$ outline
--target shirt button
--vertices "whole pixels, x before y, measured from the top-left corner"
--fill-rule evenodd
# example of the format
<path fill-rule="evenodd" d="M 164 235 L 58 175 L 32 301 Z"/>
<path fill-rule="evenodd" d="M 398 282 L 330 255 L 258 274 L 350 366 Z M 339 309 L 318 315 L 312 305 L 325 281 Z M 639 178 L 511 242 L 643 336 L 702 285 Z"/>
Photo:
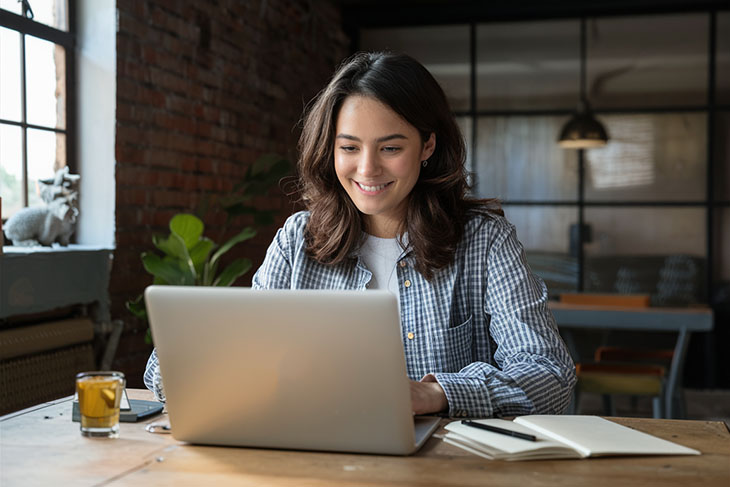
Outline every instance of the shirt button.
<path fill-rule="evenodd" d="M 411 286 L 411 281 L 409 280 L 405 280 L 404 285 L 407 289 L 408 288 Z"/>
<path fill-rule="evenodd" d="M 409 340 L 413 340 L 415 335 L 414 334 L 413 332 L 409 332 L 407 335 L 407 337 Z"/>
<path fill-rule="evenodd" d="M 405 261 L 400 261 L 399 263 L 400 267 L 406 267 L 406 265 L 407 265 Z"/>

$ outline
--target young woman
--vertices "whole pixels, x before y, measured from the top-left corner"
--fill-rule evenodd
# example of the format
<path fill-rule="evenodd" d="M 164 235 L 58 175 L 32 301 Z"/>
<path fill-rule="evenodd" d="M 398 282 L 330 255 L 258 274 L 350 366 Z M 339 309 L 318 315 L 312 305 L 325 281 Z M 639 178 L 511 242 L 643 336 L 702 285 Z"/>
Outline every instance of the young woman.
<path fill-rule="evenodd" d="M 253 280 L 254 288 L 327 289 L 389 289 L 397 296 L 401 317 L 401 329 L 414 413 L 448 412 L 452 416 L 482 417 L 561 412 L 567 407 L 575 380 L 574 366 L 547 307 L 547 291 L 543 282 L 531 273 L 513 228 L 493 201 L 467 199 L 464 141 L 440 86 L 423 66 L 409 56 L 386 53 L 359 53 L 342 64 L 326 88 L 315 99 L 305 114 L 298 167 L 302 198 L 307 210 L 292 215 L 278 232 Z M 160 398 L 163 392 L 154 353 L 144 379 Z"/>

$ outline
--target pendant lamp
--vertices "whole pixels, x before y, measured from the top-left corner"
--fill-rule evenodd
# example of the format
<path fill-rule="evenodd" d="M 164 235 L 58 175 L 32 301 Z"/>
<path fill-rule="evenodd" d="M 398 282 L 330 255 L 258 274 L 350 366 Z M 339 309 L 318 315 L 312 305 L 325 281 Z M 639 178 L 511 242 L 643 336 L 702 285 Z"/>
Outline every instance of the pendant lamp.
<path fill-rule="evenodd" d="M 580 45 L 580 102 L 577 111 L 563 127 L 558 138 L 559 145 L 565 149 L 583 149 L 601 147 L 608 143 L 609 137 L 604 126 L 593 116 L 586 94 L 586 37 L 585 18 L 581 18 Z"/>
<path fill-rule="evenodd" d="M 605 146 L 609 138 L 606 129 L 593 115 L 586 100 L 582 100 L 577 111 L 563 127 L 560 133 L 558 142 L 561 147 L 567 149 L 580 149 L 593 148 Z"/>

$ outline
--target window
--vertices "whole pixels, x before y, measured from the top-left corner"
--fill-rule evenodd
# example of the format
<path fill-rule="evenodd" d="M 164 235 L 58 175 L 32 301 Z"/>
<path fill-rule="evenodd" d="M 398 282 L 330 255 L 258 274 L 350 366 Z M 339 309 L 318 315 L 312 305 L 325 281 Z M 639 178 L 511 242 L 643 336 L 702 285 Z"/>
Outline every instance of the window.
<path fill-rule="evenodd" d="M 73 101 L 74 71 L 74 39 L 71 18 L 74 0 L 0 0 L 0 118 L 0 195 L 2 199 L 2 217 L 8 218 L 23 207 L 40 204 L 36 181 L 52 178 L 56 170 L 68 166 L 74 172 L 74 105 Z"/>
<path fill-rule="evenodd" d="M 546 281 L 552 296 L 568 291 L 649 293 L 655 304 L 683 304 L 712 301 L 712 293 L 730 284 L 730 202 L 729 153 L 730 101 L 730 12 L 699 12 L 496 22 L 420 27 L 363 28 L 360 32 L 362 50 L 389 48 L 408 53 L 421 60 L 444 85 L 463 129 L 467 128 L 474 195 L 501 198 L 507 217 L 515 224 L 532 268 Z M 586 96 L 612 139 L 606 147 L 582 151 L 559 149 L 555 139 L 580 100 L 581 22 L 586 26 Z M 579 221 L 584 221 L 584 244 L 578 245 Z M 441 60 L 440 52 L 448 52 L 451 63 Z"/>

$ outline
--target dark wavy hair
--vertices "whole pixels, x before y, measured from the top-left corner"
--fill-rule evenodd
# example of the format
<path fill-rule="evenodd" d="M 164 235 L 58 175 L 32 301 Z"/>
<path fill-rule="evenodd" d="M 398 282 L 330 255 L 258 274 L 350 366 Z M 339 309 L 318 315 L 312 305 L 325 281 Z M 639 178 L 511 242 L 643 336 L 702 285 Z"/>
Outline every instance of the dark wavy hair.
<path fill-rule="evenodd" d="M 337 118 L 344 100 L 351 95 L 370 96 L 389 107 L 419 131 L 423 144 L 433 132 L 436 138 L 435 150 L 425 167 L 421 168 L 419 179 L 409 195 L 406 217 L 399 230 L 400 239 L 407 231 L 408 245 L 415 255 L 416 269 L 429 280 L 435 272 L 451 263 L 457 246 L 461 239 L 469 212 L 473 210 L 483 212 L 486 207 L 501 214 L 496 200 L 476 200 L 467 198 L 468 186 L 465 167 L 466 152 L 464 139 L 456 123 L 443 90 L 427 69 L 409 55 L 383 52 L 357 53 L 343 62 L 329 83 L 312 101 L 305 110 L 302 132 L 299 141 L 298 175 L 303 204 L 311 212 L 306 231 L 307 253 L 322 264 L 337 264 L 347 260 L 360 245 L 365 228 L 363 217 L 338 180 L 334 166 L 334 152 Z"/>

